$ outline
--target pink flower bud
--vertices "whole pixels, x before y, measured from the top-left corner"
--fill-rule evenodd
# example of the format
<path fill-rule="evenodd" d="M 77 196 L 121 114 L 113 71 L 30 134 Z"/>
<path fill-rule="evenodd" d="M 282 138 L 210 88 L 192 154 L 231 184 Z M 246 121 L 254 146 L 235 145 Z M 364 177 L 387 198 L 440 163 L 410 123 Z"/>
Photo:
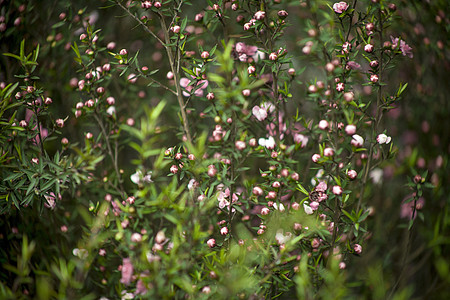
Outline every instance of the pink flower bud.
<path fill-rule="evenodd" d="M 221 235 L 227 235 L 228 233 L 228 228 L 226 227 L 222 227 L 220 231 Z"/>
<path fill-rule="evenodd" d="M 276 199 L 277 195 L 278 194 L 274 191 L 269 191 L 267 196 L 265 197 L 268 199 Z"/>
<path fill-rule="evenodd" d="M 316 85 L 311 85 L 309 86 L 308 87 L 308 92 L 311 93 L 316 93 L 318 90 Z"/>
<path fill-rule="evenodd" d="M 255 138 L 253 138 L 249 140 L 249 144 L 252 148 L 253 147 L 257 146 L 257 142 Z"/>
<path fill-rule="evenodd" d="M 105 92 L 105 88 L 103 87 L 98 87 L 97 90 L 96 90 L 99 95 L 103 95 Z"/>
<path fill-rule="evenodd" d="M 251 66 L 249 66 L 247 70 L 248 72 L 248 74 L 252 74 L 255 73 L 256 69 L 252 64 Z"/>
<path fill-rule="evenodd" d="M 272 187 L 275 188 L 280 188 L 281 185 L 279 181 L 275 181 L 274 183 L 273 181 Z"/>
<path fill-rule="evenodd" d="M 366 44 L 364 47 L 364 51 L 368 53 L 372 53 L 374 49 L 374 45 L 370 44 Z"/>
<path fill-rule="evenodd" d="M 137 77 L 136 74 L 132 73 L 130 74 L 129 74 L 127 78 L 128 82 L 133 83 L 135 83 L 137 81 Z"/>
<path fill-rule="evenodd" d="M 161 244 L 165 242 L 166 241 L 166 237 L 164 231 L 160 230 L 161 231 L 158 231 L 155 237 L 155 241 L 157 244 Z"/>
<path fill-rule="evenodd" d="M 263 191 L 260 187 L 256 186 L 255 186 L 252 191 L 253 194 L 257 196 L 261 196 L 263 195 Z"/>
<path fill-rule="evenodd" d="M 326 71 L 330 73 L 334 71 L 335 67 L 332 63 L 327 63 L 325 67 Z"/>
<path fill-rule="evenodd" d="M 369 63 L 370 67 L 375 68 L 377 68 L 379 64 L 378 61 L 374 60 Z"/>
<path fill-rule="evenodd" d="M 245 149 L 246 147 L 246 145 L 244 141 L 241 141 L 239 140 L 235 142 L 235 146 L 237 150 L 241 151 Z"/>
<path fill-rule="evenodd" d="M 250 96 L 251 92 L 249 89 L 245 89 L 242 91 L 242 95 L 245 97 L 246 97 Z"/>
<path fill-rule="evenodd" d="M 354 96 L 353 92 L 347 92 L 343 94 L 343 97 L 345 101 L 350 102 L 354 100 Z"/>
<path fill-rule="evenodd" d="M 61 144 L 65 146 L 69 144 L 69 140 L 68 139 L 64 137 L 64 138 L 61 139 Z"/>
<path fill-rule="evenodd" d="M 288 12 L 284 10 L 279 10 L 281 11 L 277 11 L 279 12 L 277 13 L 279 17 L 283 19 L 287 17 L 288 16 Z"/>
<path fill-rule="evenodd" d="M 121 49 L 119 52 L 120 55 L 122 56 L 126 56 L 128 53 L 126 49 Z"/>
<path fill-rule="evenodd" d="M 171 28 L 172 32 L 176 33 L 176 34 L 180 32 L 181 28 L 180 26 L 176 25 Z"/>
<path fill-rule="evenodd" d="M 82 115 L 82 111 L 80 110 L 76 110 L 75 113 L 75 117 L 77 118 L 81 116 Z"/>
<path fill-rule="evenodd" d="M 170 168 L 170 172 L 174 174 L 176 174 L 178 171 L 178 166 L 176 165 L 172 165 Z"/>
<path fill-rule="evenodd" d="M 115 103 L 115 98 L 111 96 L 109 98 L 108 96 L 106 100 L 108 105 L 114 105 Z"/>
<path fill-rule="evenodd" d="M 312 157 L 312 161 L 316 163 L 318 162 L 321 157 L 319 154 L 314 154 Z"/>
<path fill-rule="evenodd" d="M 373 83 L 374 83 L 378 82 L 379 78 L 378 75 L 374 74 L 373 73 L 370 77 L 370 81 Z"/>
<path fill-rule="evenodd" d="M 280 175 L 283 177 L 288 177 L 289 175 L 289 170 L 285 168 L 284 168 L 280 171 Z"/>
<path fill-rule="evenodd" d="M 328 121 L 324 120 L 321 120 L 319 123 L 318 127 L 320 128 L 318 129 L 327 130 L 329 128 L 329 124 Z"/>
<path fill-rule="evenodd" d="M 348 170 L 347 173 L 348 178 L 352 180 L 354 180 L 357 176 L 357 172 L 354 170 Z"/>
<path fill-rule="evenodd" d="M 331 148 L 325 148 L 324 151 L 324 156 L 326 157 L 330 157 L 334 155 L 334 150 Z"/>
<path fill-rule="evenodd" d="M 206 95 L 207 100 L 211 100 L 210 101 L 214 99 L 215 99 L 215 97 L 214 93 L 210 92 Z"/>
<path fill-rule="evenodd" d="M 345 127 L 345 131 L 347 135 L 352 135 L 356 133 L 356 126 L 352 124 L 350 124 Z"/>
<path fill-rule="evenodd" d="M 291 178 L 295 181 L 298 181 L 299 179 L 299 174 L 295 172 L 291 174 Z"/>
<path fill-rule="evenodd" d="M 364 139 L 360 136 L 356 134 L 355 133 L 352 137 L 352 139 L 351 144 L 356 147 L 358 148 L 363 146 L 364 142 Z"/>
<path fill-rule="evenodd" d="M 217 168 L 216 170 L 215 166 L 211 165 L 208 168 L 208 169 L 207 173 L 209 177 L 213 177 L 216 176 L 217 172 Z"/>
<path fill-rule="evenodd" d="M 89 132 L 85 134 L 85 138 L 90 140 L 91 139 L 93 138 L 93 134 Z"/>
<path fill-rule="evenodd" d="M 28 124 L 25 120 L 21 120 L 19 123 L 19 126 L 23 128 L 27 127 L 28 125 Z"/>
<path fill-rule="evenodd" d="M 195 160 L 195 158 L 194 154 L 188 154 L 188 159 L 191 161 Z"/>
<path fill-rule="evenodd" d="M 157 0 L 154 4 L 154 7 L 157 8 L 161 8 L 162 7 L 162 3 L 158 1 Z"/>
<path fill-rule="evenodd" d="M 277 54 L 274 52 L 272 52 L 269 56 L 269 60 L 275 61 L 277 58 Z"/>
<path fill-rule="evenodd" d="M 203 51 L 201 54 L 201 58 L 205 59 L 209 58 L 210 54 L 208 51 Z"/>
<path fill-rule="evenodd" d="M 268 215 L 270 212 L 269 208 L 265 207 L 264 206 L 261 210 L 261 215 Z"/>
<path fill-rule="evenodd" d="M 291 209 L 298 210 L 300 208 L 300 204 L 296 202 L 294 202 L 295 203 L 292 203 L 291 207 L 293 208 Z"/>
<path fill-rule="evenodd" d="M 362 246 L 358 244 L 355 244 L 353 250 L 354 248 L 354 250 L 356 254 L 360 254 L 362 251 Z"/>
<path fill-rule="evenodd" d="M 131 241 L 137 243 L 138 243 L 142 241 L 142 237 L 141 234 L 137 233 L 133 233 L 131 237 Z"/>
<path fill-rule="evenodd" d="M 61 128 L 64 126 L 64 120 L 62 119 L 58 119 L 56 120 L 55 121 L 56 125 Z"/>
<path fill-rule="evenodd" d="M 52 99 L 48 97 L 46 97 L 44 101 L 45 106 L 46 105 L 48 105 L 52 104 Z"/>
<path fill-rule="evenodd" d="M 90 108 L 94 106 L 95 102 L 91 99 L 90 99 L 86 101 L 85 106 L 89 107 Z"/>

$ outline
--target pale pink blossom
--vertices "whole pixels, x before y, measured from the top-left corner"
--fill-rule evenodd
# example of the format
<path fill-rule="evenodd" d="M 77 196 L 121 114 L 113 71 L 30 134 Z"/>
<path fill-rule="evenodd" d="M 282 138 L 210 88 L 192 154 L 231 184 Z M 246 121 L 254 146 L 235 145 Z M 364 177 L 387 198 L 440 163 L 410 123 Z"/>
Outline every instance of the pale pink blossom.
<path fill-rule="evenodd" d="M 346 2 L 341 1 L 341 2 L 336 3 L 333 5 L 333 9 L 335 12 L 340 14 L 347 10 L 349 6 Z"/>
<path fill-rule="evenodd" d="M 268 115 L 267 112 L 267 110 L 258 106 L 254 106 L 252 110 L 252 114 L 256 117 L 258 121 L 262 121 L 266 119 Z"/>
<path fill-rule="evenodd" d="M 128 285 L 131 283 L 134 269 L 132 264 L 130 258 L 124 258 L 122 264 L 121 273 L 122 271 L 122 276 L 120 282 L 123 284 Z"/>

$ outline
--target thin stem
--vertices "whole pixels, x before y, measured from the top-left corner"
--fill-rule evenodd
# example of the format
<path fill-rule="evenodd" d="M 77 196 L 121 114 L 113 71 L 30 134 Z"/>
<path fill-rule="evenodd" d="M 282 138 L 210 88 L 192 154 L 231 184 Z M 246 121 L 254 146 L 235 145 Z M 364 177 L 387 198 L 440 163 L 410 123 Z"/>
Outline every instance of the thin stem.
<path fill-rule="evenodd" d="M 115 151 L 116 149 L 115 154 L 112 150 L 108 134 L 107 133 L 104 125 L 100 117 L 99 116 L 97 111 L 94 112 L 94 117 L 98 124 L 101 130 L 106 143 L 108 155 L 109 155 L 112 161 L 118 181 L 120 189 L 121 196 L 124 198 L 126 194 L 124 190 L 121 176 L 120 171 L 118 165 L 118 145 L 116 140 Z"/>
<path fill-rule="evenodd" d="M 170 43 L 170 38 L 167 26 L 166 25 L 164 17 L 160 14 L 158 14 L 164 34 L 166 44 L 163 44 L 166 50 L 168 56 L 169 62 L 172 72 L 174 75 L 174 83 L 176 88 L 177 96 L 177 100 L 181 111 L 183 126 L 186 136 L 188 142 L 192 144 L 192 139 L 189 127 L 188 119 L 186 113 L 180 82 L 180 78 L 179 71 L 176 66 L 176 62 L 174 60 L 174 55 L 171 47 L 166 45 Z"/>

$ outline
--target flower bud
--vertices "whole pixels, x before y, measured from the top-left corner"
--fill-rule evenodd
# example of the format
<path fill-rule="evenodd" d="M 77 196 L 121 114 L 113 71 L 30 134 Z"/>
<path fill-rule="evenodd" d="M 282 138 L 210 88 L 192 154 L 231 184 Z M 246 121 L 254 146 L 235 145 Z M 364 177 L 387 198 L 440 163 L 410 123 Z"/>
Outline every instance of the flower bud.
<path fill-rule="evenodd" d="M 203 51 L 201 54 L 201 58 L 205 59 L 209 58 L 210 54 L 208 51 Z"/>

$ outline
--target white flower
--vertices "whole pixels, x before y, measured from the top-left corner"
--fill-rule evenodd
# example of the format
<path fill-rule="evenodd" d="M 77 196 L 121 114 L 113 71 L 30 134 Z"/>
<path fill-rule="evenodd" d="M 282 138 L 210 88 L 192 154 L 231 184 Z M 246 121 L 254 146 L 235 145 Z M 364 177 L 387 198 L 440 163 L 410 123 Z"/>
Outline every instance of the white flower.
<path fill-rule="evenodd" d="M 319 169 L 316 174 L 311 180 L 311 184 L 315 187 L 318 182 L 316 182 L 315 178 L 320 179 L 322 178 L 325 172 L 324 169 Z"/>
<path fill-rule="evenodd" d="M 279 212 L 284 212 L 285 210 L 285 208 L 283 204 L 281 202 L 278 208 L 277 202 L 276 204 L 275 202 L 273 205 L 274 209 L 281 211 Z"/>
<path fill-rule="evenodd" d="M 278 244 L 284 244 L 290 240 L 292 236 L 293 235 L 289 232 L 287 232 L 285 236 L 283 233 L 283 231 L 282 229 L 278 229 L 275 238 Z"/>
<path fill-rule="evenodd" d="M 303 206 L 304 208 L 305 213 L 308 214 L 308 215 L 313 214 L 314 211 L 313 211 L 311 207 L 306 204 L 309 202 L 304 202 Z"/>
<path fill-rule="evenodd" d="M 114 106 L 110 106 L 107 110 L 107 112 L 106 110 L 107 114 L 112 115 L 110 116 L 115 115 L 116 111 L 116 110 Z"/>
<path fill-rule="evenodd" d="M 275 145 L 275 141 L 273 137 L 271 136 L 270 135 L 268 139 L 261 138 L 258 140 L 258 144 L 261 146 L 266 147 L 268 149 L 274 149 Z"/>
<path fill-rule="evenodd" d="M 130 177 L 131 181 L 136 184 L 138 185 L 144 183 L 148 183 L 153 182 L 151 178 L 151 171 L 149 172 L 144 176 L 141 170 L 137 170 L 136 173 L 132 174 Z"/>
<path fill-rule="evenodd" d="M 76 256 L 80 258 L 81 259 L 83 259 L 87 258 L 88 255 L 88 251 L 86 249 L 82 249 L 74 248 L 72 252 L 74 256 Z"/>
<path fill-rule="evenodd" d="M 376 168 L 369 173 L 369 177 L 372 179 L 375 184 L 377 184 L 381 183 L 383 175 L 383 170 L 379 168 Z"/>
<path fill-rule="evenodd" d="M 391 139 L 391 137 L 386 135 L 387 134 L 379 134 L 377 137 L 377 142 L 380 144 L 386 144 L 390 143 Z"/>

